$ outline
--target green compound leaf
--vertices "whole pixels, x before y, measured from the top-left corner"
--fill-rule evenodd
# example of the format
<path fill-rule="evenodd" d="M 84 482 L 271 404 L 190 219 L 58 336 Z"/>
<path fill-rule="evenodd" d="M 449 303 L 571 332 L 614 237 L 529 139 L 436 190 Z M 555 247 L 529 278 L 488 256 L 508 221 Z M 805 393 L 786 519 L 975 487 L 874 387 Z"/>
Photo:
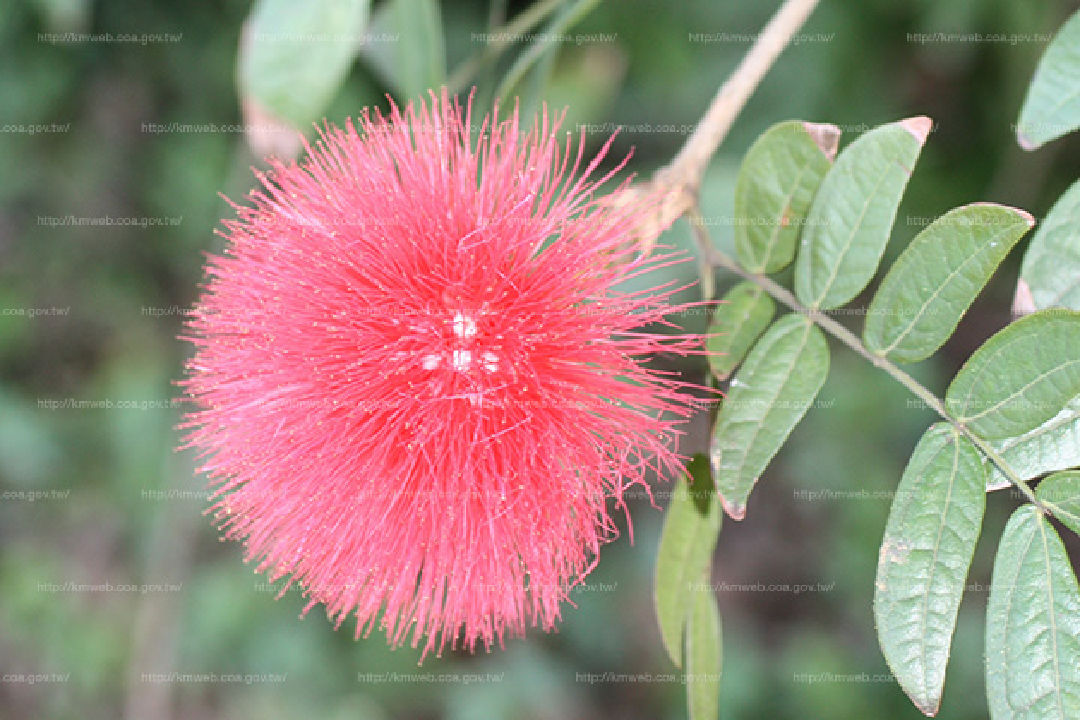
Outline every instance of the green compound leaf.
<path fill-rule="evenodd" d="M 1074 398 L 1054 417 L 1025 434 L 990 442 L 993 448 L 1024 481 L 1049 473 L 1080 466 L 1080 398 Z M 991 470 L 991 477 L 987 490 L 997 490 L 1011 485 L 1009 479 L 995 466 L 986 461 Z"/>
<path fill-rule="evenodd" d="M 811 308 L 832 309 L 847 303 L 866 287 L 875 273 L 888 240 L 903 192 L 932 124 L 928 117 L 915 117 L 879 127 L 864 134 L 841 152 L 834 166 L 826 175 L 812 203 L 801 238 L 795 270 L 795 291 L 800 301 Z"/>
<path fill-rule="evenodd" d="M 377 73 L 404 98 L 421 97 L 431 90 L 437 91 L 446 81 L 446 57 L 440 7 L 437 0 L 390 0 L 379 8 L 372 20 L 372 34 L 387 37 L 388 41 L 374 42 L 364 46 L 363 54 Z"/>
<path fill-rule="evenodd" d="M 775 272 L 787 266 L 794 259 L 797 240 L 815 193 L 835 157 L 841 130 L 833 125 L 788 121 L 774 125 L 759 137 L 749 149 L 740 167 L 736 182 L 734 205 L 735 225 L 735 249 L 739 261 L 746 269 L 758 274 Z"/>
<path fill-rule="evenodd" d="M 986 684 L 991 716 L 995 720 L 1072 720 L 1080 716 L 1080 590 L 1062 542 L 1048 520 L 1031 504 L 1015 510 L 1006 527 L 995 560 L 986 621 Z"/>
<path fill-rule="evenodd" d="M 874 604 L 878 637 L 884 655 L 899 684 L 923 714 L 935 715 L 940 704 L 951 642 L 970 564 L 981 528 L 985 505 L 986 470 L 977 449 L 946 422 L 932 426 L 920 440 L 905 470 L 893 501 L 879 556 Z"/>
<path fill-rule="evenodd" d="M 776 309 L 775 302 L 758 286 L 749 282 L 741 282 L 726 293 L 715 313 L 708 329 L 706 344 L 711 370 L 718 379 L 725 380 L 743 359 L 752 345 L 773 319 Z"/>
<path fill-rule="evenodd" d="M 321 117 L 326 107 L 344 80 L 358 52 L 368 15 L 369 0 L 314 0 L 300 4 L 289 0 L 257 0 L 245 25 L 239 57 L 239 77 L 242 96 L 276 117 L 286 120 L 298 127 L 303 127 Z"/>
<path fill-rule="evenodd" d="M 994 440 L 1018 436 L 1033 430 L 1059 413 L 1080 391 L 1080 311 L 1050 310 L 1027 316 L 1011 324 L 993 336 L 976 351 L 962 367 L 946 392 L 946 404 L 950 414 L 983 438 Z"/>
<path fill-rule="evenodd" d="M 744 518 L 747 498 L 758 478 L 815 399 L 828 374 L 829 352 L 822 332 L 804 316 L 791 314 L 777 321 L 759 340 L 734 378 L 718 415 L 711 440 L 711 459 L 716 486 L 727 514 L 737 520 Z"/>
<path fill-rule="evenodd" d="M 1017 128 L 1017 141 L 1025 150 L 1033 150 L 1080 127 L 1080 12 L 1077 12 L 1063 25 L 1047 49 L 1039 63 L 1022 107 Z"/>
<path fill-rule="evenodd" d="M 1028 285 L 1035 308 L 1042 309 L 1057 307 L 1080 310 L 1080 181 L 1077 181 L 1059 198 L 1033 236 L 1024 258 L 1021 274 L 1022 281 Z"/>
<path fill-rule="evenodd" d="M 1063 524 L 1075 533 L 1080 534 L 1080 471 L 1056 473 L 1041 481 L 1036 490 L 1036 497 L 1051 507 L 1054 516 Z"/>
<path fill-rule="evenodd" d="M 899 362 L 914 362 L 924 359 L 940 348 L 953 332 L 962 317 L 995 270 L 1017 242 L 1034 224 L 1034 219 L 1024 211 L 1000 205 L 980 203 L 957 208 L 942 216 L 917 235 L 885 276 L 869 308 L 864 334 L 865 344 L 873 352 Z"/>
<path fill-rule="evenodd" d="M 675 486 L 672 500 L 666 512 L 659 548 L 654 589 L 655 605 L 663 643 L 670 657 L 677 666 L 682 666 L 683 631 L 690 615 L 696 592 L 691 592 L 702 577 L 708 580 L 712 557 L 721 527 L 722 516 L 709 473 L 708 459 L 699 454 L 689 463 L 688 472 L 692 485 L 680 480 Z"/>
<path fill-rule="evenodd" d="M 716 720 L 719 716 L 719 697 L 722 668 L 722 652 L 721 619 L 714 593 L 706 575 L 702 587 L 692 593 L 692 609 L 687 623 L 686 646 L 686 682 L 689 716 L 691 720 Z"/>

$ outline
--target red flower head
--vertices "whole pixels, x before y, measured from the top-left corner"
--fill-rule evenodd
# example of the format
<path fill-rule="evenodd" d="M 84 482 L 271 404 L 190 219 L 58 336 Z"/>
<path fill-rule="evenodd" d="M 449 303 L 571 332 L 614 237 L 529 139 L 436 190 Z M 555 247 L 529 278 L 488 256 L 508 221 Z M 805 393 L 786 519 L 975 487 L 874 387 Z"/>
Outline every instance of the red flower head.
<path fill-rule="evenodd" d="M 311 607 L 322 602 L 337 624 L 354 613 L 359 637 L 379 622 L 391 644 L 424 642 L 424 651 L 499 641 L 531 624 L 552 628 L 571 587 L 593 567 L 600 545 L 616 535 L 608 500 L 622 507 L 624 489 L 655 471 L 668 478 L 679 471 L 679 459 L 669 446 L 675 425 L 694 405 L 683 382 L 643 364 L 651 352 L 699 352 L 701 337 L 661 335 L 642 329 L 672 313 L 670 285 L 642 293 L 620 290 L 621 283 L 675 257 L 641 257 L 628 240 L 651 209 L 594 196 L 599 180 L 589 180 L 604 151 L 579 172 L 583 153 L 556 138 L 560 120 L 544 115 L 527 135 L 520 134 L 518 114 L 483 121 L 477 142 L 471 141 L 471 113 L 443 95 L 428 105 L 365 115 L 342 130 L 329 127 L 300 164 L 276 162 L 236 221 L 226 221 L 227 254 L 209 259 L 206 290 L 188 322 L 189 339 L 197 346 L 183 386 L 197 407 L 184 425 L 216 490 L 213 509 L 226 537 L 243 539 L 247 556 L 272 577 L 300 583 Z"/>

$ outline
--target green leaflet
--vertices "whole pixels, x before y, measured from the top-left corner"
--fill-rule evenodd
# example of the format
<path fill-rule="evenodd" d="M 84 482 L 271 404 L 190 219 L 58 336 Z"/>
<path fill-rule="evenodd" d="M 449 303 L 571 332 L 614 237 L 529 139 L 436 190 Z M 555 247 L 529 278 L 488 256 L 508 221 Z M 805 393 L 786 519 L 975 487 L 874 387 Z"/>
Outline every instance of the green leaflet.
<path fill-rule="evenodd" d="M 446 57 L 440 7 L 437 0 L 388 0 L 376 13 L 372 21 L 372 34 L 385 35 L 397 39 L 387 42 L 373 42 L 365 45 L 362 50 L 364 56 L 380 76 L 402 96 L 408 98 L 422 97 L 430 90 L 436 90 L 446 82 Z"/>
<path fill-rule="evenodd" d="M 987 613 L 986 634 L 986 684 L 991 716 L 995 720 L 1072 720 L 1080 716 L 1080 604 L 1080 590 L 1061 541 L 1054 529 L 1035 506 L 1025 505 L 1014 512 L 1004 531 L 995 561 Z"/>
<path fill-rule="evenodd" d="M 984 514 L 986 474 L 979 451 L 947 423 L 937 423 L 924 434 L 905 469 L 892 504 L 879 556 L 874 603 L 874 612 L 881 649 L 899 684 L 923 714 L 935 715 L 940 703 L 958 610 Z"/>
<path fill-rule="evenodd" d="M 725 380 L 743 359 L 751 346 L 768 326 L 775 314 L 775 302 L 758 286 L 749 282 L 741 282 L 728 291 L 715 311 L 709 327 L 706 343 L 711 371 L 718 379 Z"/>
<path fill-rule="evenodd" d="M 1038 499 L 1050 505 L 1054 515 L 1059 521 L 1074 532 L 1080 535 L 1080 471 L 1055 473 L 1041 481 L 1036 490 L 1036 495 Z"/>
<path fill-rule="evenodd" d="M 991 445 L 1024 481 L 1047 473 L 1080 466 L 1080 398 L 1073 398 L 1057 415 L 1023 435 L 992 441 Z M 996 490 L 1011 485 L 1010 481 L 998 468 L 986 461 L 992 472 L 987 490 Z"/>
<path fill-rule="evenodd" d="M 736 520 L 744 517 L 747 498 L 757 479 L 814 400 L 825 380 L 829 365 L 828 347 L 820 330 L 804 317 L 792 314 L 777 321 L 757 342 L 733 380 L 718 415 L 711 440 L 711 458 L 715 483 L 726 512 Z"/>
<path fill-rule="evenodd" d="M 663 643 L 676 666 L 682 666 L 683 633 L 696 594 L 692 586 L 703 578 L 708 581 L 713 551 L 721 528 L 722 516 L 709 474 L 708 461 L 702 454 L 691 460 L 688 470 L 692 485 L 680 480 L 676 484 L 671 502 L 666 511 L 657 560 L 654 590 L 655 605 Z"/>
<path fill-rule="evenodd" d="M 703 584 L 707 587 L 692 593 L 692 609 L 687 623 L 686 646 L 686 680 L 687 698 L 690 720 L 716 720 L 719 716 L 719 694 L 722 669 L 722 639 L 721 620 L 714 592 L 708 583 L 709 577 L 706 573 Z"/>
<path fill-rule="evenodd" d="M 735 225 L 734 232 L 736 253 L 740 263 L 753 273 L 771 273 L 786 267 L 795 256 L 796 242 L 815 193 L 835 157 L 840 130 L 832 125 L 787 121 L 772 126 L 753 143 L 743 160 L 736 181 L 734 204 Z"/>
<path fill-rule="evenodd" d="M 239 57 L 239 79 L 242 99 L 254 103 L 275 117 L 281 118 L 301 128 L 318 119 L 345 78 L 357 54 L 368 17 L 369 0 L 313 0 L 304 4 L 284 0 L 257 0 L 245 25 Z"/>
<path fill-rule="evenodd" d="M 1024 258 L 1021 274 L 1022 281 L 1028 284 L 1035 307 L 1041 309 L 1056 307 L 1080 310 L 1080 181 L 1077 181 L 1059 198 L 1033 236 Z"/>
<path fill-rule="evenodd" d="M 1080 127 L 1080 12 L 1077 12 L 1061 27 L 1040 61 L 1030 85 L 1022 107 L 1017 127 L 1017 141 L 1025 150 L 1033 150 Z"/>
<path fill-rule="evenodd" d="M 928 117 L 915 117 L 876 128 L 864 134 L 842 151 L 822 182 L 808 214 L 795 267 L 795 291 L 800 301 L 811 308 L 832 309 L 847 303 L 866 287 L 875 273 L 888 240 L 902 195 L 932 123 Z"/>
<path fill-rule="evenodd" d="M 865 345 L 873 352 L 899 362 L 912 362 L 924 359 L 940 348 L 953 332 L 962 317 L 995 270 L 1017 242 L 1034 224 L 1034 219 L 1026 212 L 1005 206 L 981 203 L 957 208 L 943 215 L 916 236 L 885 276 L 869 307 L 864 334 Z"/>
<path fill-rule="evenodd" d="M 1052 310 L 1027 316 L 1011 324 L 986 341 L 965 363 L 946 391 L 946 405 L 951 415 L 983 438 L 995 440 L 1024 434 L 1057 415 L 1080 391 L 1080 312 Z"/>

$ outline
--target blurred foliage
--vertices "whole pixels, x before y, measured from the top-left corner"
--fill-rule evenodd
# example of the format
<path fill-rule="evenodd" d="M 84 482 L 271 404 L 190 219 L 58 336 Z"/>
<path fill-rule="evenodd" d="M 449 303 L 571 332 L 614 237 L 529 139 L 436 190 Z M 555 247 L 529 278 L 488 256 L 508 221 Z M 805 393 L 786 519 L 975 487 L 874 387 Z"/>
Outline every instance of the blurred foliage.
<path fill-rule="evenodd" d="M 304 603 L 295 589 L 281 597 L 240 562 L 241 547 L 219 543 L 203 512 L 207 495 L 189 452 L 174 452 L 181 407 L 170 402 L 188 348 L 177 340 L 183 314 L 198 292 L 205 252 L 221 249 L 213 230 L 231 211 L 218 192 L 240 201 L 253 182 L 248 166 L 259 165 L 234 127 L 242 122 L 236 88 L 236 52 L 248 2 L 184 3 L 66 0 L 8 0 L 0 16 L 0 384 L 0 717 L 458 718 L 684 717 L 686 695 L 679 681 L 585 682 L 584 673 L 675 673 L 661 647 L 649 592 L 661 517 L 644 498 L 633 501 L 634 543 L 626 535 L 608 548 L 554 635 L 533 634 L 487 654 L 449 653 L 418 668 L 414 650 L 388 651 L 379 636 L 354 642 L 348 623 L 336 633 L 317 608 L 298 622 Z M 870 599 L 888 499 L 873 494 L 892 489 L 929 414 L 873 369 L 840 352 L 817 405 L 758 487 L 752 518 L 725 526 L 714 572 L 725 632 L 724 718 L 915 717 L 899 687 L 875 677 L 888 672 L 874 638 Z M 837 123 L 849 138 L 877 124 L 920 113 L 937 122 L 903 203 L 887 261 L 921 228 L 916 220 L 977 199 L 1021 206 L 1040 217 L 1075 177 L 1080 145 L 1075 135 L 1028 156 L 1015 147 L 1012 124 L 1044 42 L 913 42 L 908 33 L 1051 33 L 1076 3 L 1030 0 L 915 1 L 824 0 L 803 32 L 820 39 L 790 46 L 751 101 L 711 167 L 701 195 L 715 240 L 730 248 L 734 172 L 749 143 L 768 126 L 787 117 Z M 773 10 L 774 3 L 608 1 L 566 32 L 573 39 L 558 44 L 519 86 L 525 108 L 569 105 L 566 123 L 596 149 L 615 124 L 623 126 L 610 158 L 635 152 L 629 168 L 641 177 L 669 159 Z M 940 718 L 983 718 L 981 631 L 993 540 L 978 546 Z M 1015 253 L 939 356 L 914 368 L 920 380 L 939 390 L 971 350 L 1006 322 L 1019 253 Z M 482 50 L 489 14 L 487 3 L 445 1 L 440 5 L 448 68 Z M 384 106 L 388 79 L 362 54 L 325 113 L 336 124 L 366 105 Z M 64 42 L 49 33 L 177 33 L 179 42 Z M 521 44 L 481 73 L 477 102 L 488 102 Z M 996 539 L 1015 500 L 1003 492 L 989 497 L 986 538 Z M 144 673 L 240 674 L 238 682 L 162 681 Z M 147 218 L 146 226 L 92 226 L 78 218 Z M 705 417 L 687 435 L 688 453 L 704 448 Z M 664 241 L 690 250 L 689 231 L 681 221 Z M 799 491 L 867 492 L 813 503 Z M 414 677 L 407 682 L 365 682 L 365 672 Z M 6 679 L 16 674 L 57 673 L 52 680 L 33 683 Z M 806 592 L 739 589 L 776 585 L 813 585 Z M 466 673 L 493 673 L 491 682 L 464 683 Z M 428 682 L 419 674 L 449 673 L 458 681 Z M 717 42 L 693 41 L 694 34 L 730 34 Z M 218 131 L 183 131 L 184 125 L 209 123 Z M 526 7 L 517 1 L 504 8 L 509 18 Z"/>

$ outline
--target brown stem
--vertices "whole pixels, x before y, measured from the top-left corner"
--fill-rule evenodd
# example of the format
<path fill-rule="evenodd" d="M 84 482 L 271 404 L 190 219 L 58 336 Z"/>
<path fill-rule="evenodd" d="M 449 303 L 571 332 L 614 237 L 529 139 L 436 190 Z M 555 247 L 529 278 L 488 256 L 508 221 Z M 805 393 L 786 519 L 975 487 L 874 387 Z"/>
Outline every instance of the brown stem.
<path fill-rule="evenodd" d="M 639 192 L 659 192 L 665 197 L 659 208 L 655 226 L 648 229 L 661 231 L 667 228 L 693 205 L 707 164 L 750 97 L 776 59 L 809 17 L 820 0 L 786 0 L 762 31 L 749 51 L 726 82 L 721 86 L 701 120 L 682 148 L 668 165 L 658 171 Z"/>

